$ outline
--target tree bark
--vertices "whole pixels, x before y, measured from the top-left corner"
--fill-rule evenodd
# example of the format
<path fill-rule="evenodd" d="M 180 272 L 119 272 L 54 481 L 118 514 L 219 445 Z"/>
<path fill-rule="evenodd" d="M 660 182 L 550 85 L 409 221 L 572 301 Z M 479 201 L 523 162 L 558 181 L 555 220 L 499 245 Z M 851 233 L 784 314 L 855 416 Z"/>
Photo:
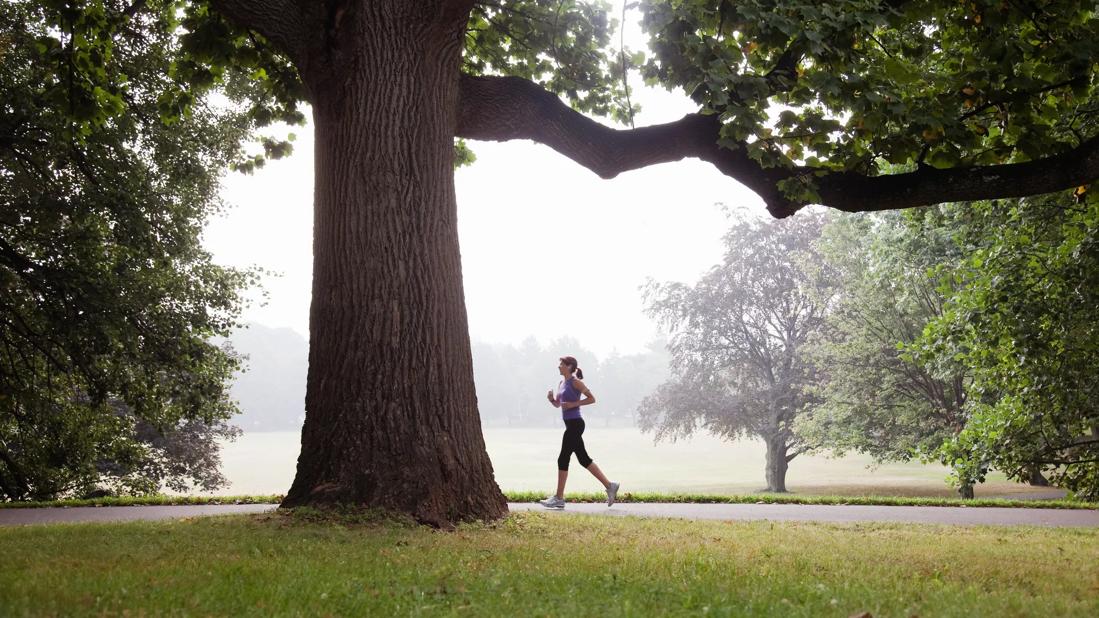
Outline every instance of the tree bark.
<path fill-rule="evenodd" d="M 461 520 L 501 518 L 507 511 L 506 501 L 495 482 L 482 435 L 475 393 L 458 242 L 453 174 L 453 141 L 464 16 L 449 16 L 444 4 L 385 0 L 339 8 L 329 23 L 329 58 L 311 57 L 301 73 L 311 93 L 315 128 L 314 263 L 305 421 L 296 476 L 282 506 L 338 503 L 371 506 L 408 513 L 421 522 L 446 528 Z"/>
<path fill-rule="evenodd" d="M 765 473 L 767 485 L 767 492 L 786 493 L 785 479 L 788 468 L 787 453 L 788 449 L 785 439 L 773 436 L 765 438 L 767 447 L 766 454 L 766 468 Z"/>
<path fill-rule="evenodd" d="M 6 498 L 13 501 L 25 499 L 30 492 L 30 487 L 21 467 L 10 454 L 4 445 L 0 442 L 0 478 L 0 489 Z"/>
<path fill-rule="evenodd" d="M 1032 486 L 1046 487 L 1050 486 L 1050 482 L 1042 473 L 1041 469 L 1038 467 L 1033 467 L 1028 472 L 1028 483 Z"/>

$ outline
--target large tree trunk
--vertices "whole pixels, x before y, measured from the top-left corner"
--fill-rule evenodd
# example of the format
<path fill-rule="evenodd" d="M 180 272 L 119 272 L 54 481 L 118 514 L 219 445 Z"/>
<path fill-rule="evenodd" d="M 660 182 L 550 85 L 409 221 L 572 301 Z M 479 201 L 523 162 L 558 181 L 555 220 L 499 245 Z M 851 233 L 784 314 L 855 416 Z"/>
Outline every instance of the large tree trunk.
<path fill-rule="evenodd" d="M 392 0 L 358 4 L 354 10 L 334 16 L 330 58 L 312 59 L 301 73 L 311 92 L 316 136 L 314 259 L 306 413 L 296 477 L 282 506 L 340 503 L 379 507 L 411 514 L 421 522 L 445 527 L 460 520 L 501 518 L 507 511 L 506 501 L 495 482 L 482 435 L 475 394 L 457 234 L 453 168 L 458 69 L 464 19 L 449 18 L 418 3 Z"/>
<path fill-rule="evenodd" d="M 1028 478 L 1028 483 L 1032 486 L 1047 487 L 1051 486 L 1049 480 L 1043 475 L 1041 469 L 1036 466 L 1029 469 L 1027 474 Z"/>
<path fill-rule="evenodd" d="M 18 462 L 10 454 L 2 442 L 0 444 L 0 493 L 0 497 L 15 501 L 25 499 L 30 492 L 30 485 Z"/>
<path fill-rule="evenodd" d="M 767 447 L 766 454 L 766 473 L 767 492 L 787 493 L 785 479 L 788 467 L 787 453 L 788 449 L 785 439 L 773 436 L 765 438 Z"/>

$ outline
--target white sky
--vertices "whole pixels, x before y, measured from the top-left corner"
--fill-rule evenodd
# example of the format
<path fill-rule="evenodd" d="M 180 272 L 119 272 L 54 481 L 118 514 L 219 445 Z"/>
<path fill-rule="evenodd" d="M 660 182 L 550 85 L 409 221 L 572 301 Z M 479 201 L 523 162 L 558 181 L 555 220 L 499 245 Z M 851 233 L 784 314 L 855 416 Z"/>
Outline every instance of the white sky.
<path fill-rule="evenodd" d="M 626 354 L 641 351 L 658 333 L 655 324 L 644 315 L 640 287 L 647 279 L 693 281 L 722 258 L 721 238 L 730 223 L 719 203 L 767 217 L 760 198 L 707 164 L 693 159 L 626 172 L 607 181 L 549 148 L 529 141 L 504 142 L 469 142 L 478 161 L 456 172 L 458 219 L 470 336 L 476 341 L 516 343 L 533 334 L 543 345 L 560 336 L 573 336 L 602 359 L 613 350 Z M 281 274 L 264 280 L 268 297 L 262 307 L 258 301 L 246 310 L 242 319 L 274 327 L 289 327 L 307 336 L 312 264 L 312 127 L 298 127 L 294 154 L 287 159 L 272 162 L 252 176 L 228 174 L 221 195 L 232 208 L 209 223 L 203 241 L 218 263 L 240 267 L 258 266 Z M 672 121 L 696 109 L 685 96 L 642 87 L 636 77 L 631 83 L 631 97 L 643 107 L 636 126 Z M 562 301 L 574 310 L 561 312 Z M 571 263 L 561 255 L 576 256 Z"/>

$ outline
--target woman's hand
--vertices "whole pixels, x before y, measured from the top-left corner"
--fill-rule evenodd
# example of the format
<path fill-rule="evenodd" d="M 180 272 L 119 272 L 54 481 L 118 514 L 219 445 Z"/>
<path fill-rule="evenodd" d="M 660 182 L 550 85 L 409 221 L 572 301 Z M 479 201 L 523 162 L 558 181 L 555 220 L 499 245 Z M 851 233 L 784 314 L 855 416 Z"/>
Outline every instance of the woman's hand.
<path fill-rule="evenodd" d="M 553 390 L 548 390 L 547 393 L 547 398 L 549 402 L 550 403 L 556 407 L 560 406 L 559 405 L 556 399 L 553 394 Z"/>

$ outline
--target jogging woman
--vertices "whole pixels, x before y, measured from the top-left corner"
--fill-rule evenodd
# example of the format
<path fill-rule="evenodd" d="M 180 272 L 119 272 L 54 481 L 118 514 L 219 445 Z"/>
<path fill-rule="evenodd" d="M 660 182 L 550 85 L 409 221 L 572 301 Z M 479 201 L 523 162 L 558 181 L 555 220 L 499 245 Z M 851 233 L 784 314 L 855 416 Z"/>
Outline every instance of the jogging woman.
<path fill-rule="evenodd" d="M 558 477 L 556 494 L 539 502 L 546 508 L 564 509 L 565 503 L 563 498 L 571 455 L 575 453 L 580 464 L 584 467 L 604 485 L 607 495 L 607 503 L 610 507 L 615 501 L 619 483 L 610 482 L 586 451 L 582 437 L 585 426 L 580 410 L 581 406 L 594 404 L 596 400 L 591 392 L 582 381 L 583 373 L 574 357 L 566 356 L 560 358 L 559 369 L 562 379 L 555 394 L 552 390 L 547 393 L 547 398 L 553 406 L 561 409 L 565 427 L 560 454 L 558 458 Z"/>

